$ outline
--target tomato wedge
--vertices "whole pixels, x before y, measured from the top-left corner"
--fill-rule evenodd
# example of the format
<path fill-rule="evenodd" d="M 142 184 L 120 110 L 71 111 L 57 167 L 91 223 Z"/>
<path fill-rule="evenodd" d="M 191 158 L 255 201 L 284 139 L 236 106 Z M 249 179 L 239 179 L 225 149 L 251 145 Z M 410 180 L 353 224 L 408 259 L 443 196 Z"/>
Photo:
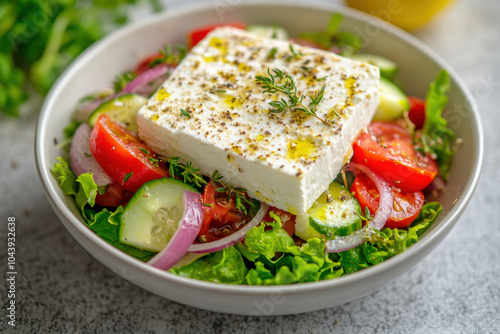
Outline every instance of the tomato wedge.
<path fill-rule="evenodd" d="M 217 24 L 201 27 L 196 29 L 192 31 L 188 34 L 188 48 L 190 49 L 193 47 L 204 38 L 211 31 L 218 27 L 227 26 L 229 26 L 241 29 L 246 29 L 246 24 L 242 22 L 233 22 L 231 23 Z"/>
<path fill-rule="evenodd" d="M 425 101 L 419 98 L 409 96 L 408 99 L 410 103 L 409 118 L 414 125 L 416 130 L 423 128 L 423 127 L 425 120 Z"/>
<path fill-rule="evenodd" d="M 272 212 L 277 216 L 280 218 L 283 229 L 291 236 L 295 233 L 295 228 L 296 216 L 286 211 L 278 209 L 279 208 L 274 207 L 270 207 L 267 212 L 262 221 L 265 222 L 274 222 L 274 219 L 270 216 L 270 212 Z"/>
<path fill-rule="evenodd" d="M 208 242 L 214 241 L 226 236 L 226 233 L 239 229 L 238 223 L 242 223 L 250 221 L 250 218 L 237 210 L 235 206 L 235 202 L 233 198 L 227 203 L 226 197 L 216 198 L 217 188 L 211 180 L 205 187 L 202 195 L 202 199 L 204 206 L 204 216 L 198 237 L 199 241 Z"/>
<path fill-rule="evenodd" d="M 106 207 L 117 207 L 121 205 L 124 206 L 128 203 L 133 194 L 125 190 L 122 186 L 115 184 L 110 184 L 106 186 L 106 190 L 104 194 L 96 194 L 95 204 Z"/>
<path fill-rule="evenodd" d="M 408 226 L 415 220 L 423 206 L 424 200 L 424 196 L 421 191 L 413 192 L 393 191 L 393 207 L 390 216 L 385 225 L 385 227 L 392 228 L 403 228 Z M 363 213 L 366 206 L 372 215 L 373 215 L 378 208 L 380 195 L 374 183 L 364 174 L 358 174 L 353 183 L 350 190 L 354 197 L 358 200 L 363 211 Z"/>
<path fill-rule="evenodd" d="M 156 179 L 169 176 L 168 171 L 162 168 L 155 159 L 155 155 L 149 147 L 137 138 L 134 134 L 105 114 L 102 114 L 97 120 L 90 136 L 89 146 L 92 153 L 99 164 L 111 178 L 112 178 L 126 190 L 131 192 L 135 192 L 146 182 Z"/>
<path fill-rule="evenodd" d="M 369 133 L 365 132 L 361 133 L 353 145 L 353 155 L 352 160 L 368 167 L 374 172 L 384 178 L 394 186 L 404 191 L 413 192 L 422 190 L 429 185 L 437 174 L 438 170 L 436 163 L 429 157 L 423 155 L 415 150 L 412 144 L 412 138 L 406 129 L 394 123 L 378 122 L 372 122 L 369 127 Z"/>

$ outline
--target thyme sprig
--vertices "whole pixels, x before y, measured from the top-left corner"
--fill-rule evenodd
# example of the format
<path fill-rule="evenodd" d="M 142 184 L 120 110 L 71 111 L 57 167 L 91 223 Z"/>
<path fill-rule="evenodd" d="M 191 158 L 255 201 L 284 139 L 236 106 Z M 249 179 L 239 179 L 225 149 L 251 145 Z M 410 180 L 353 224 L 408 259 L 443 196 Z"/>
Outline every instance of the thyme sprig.
<path fill-rule="evenodd" d="M 295 51 L 292 44 L 289 44 L 289 46 L 290 54 L 287 54 L 285 59 L 289 61 L 304 55 L 302 53 L 300 50 Z"/>
<path fill-rule="evenodd" d="M 222 181 L 222 177 L 218 171 L 216 170 L 213 174 L 211 178 L 215 186 L 217 186 L 216 191 L 219 193 L 223 193 L 227 194 L 227 202 L 229 203 L 233 194 L 235 199 L 235 208 L 245 215 L 248 215 L 248 211 L 245 203 L 252 207 L 254 206 L 254 203 L 247 198 L 246 189 L 241 187 L 235 187 L 230 184 L 226 183 Z"/>
<path fill-rule="evenodd" d="M 187 161 L 185 165 L 179 163 L 180 157 L 171 157 L 165 160 L 169 165 L 169 172 L 172 178 L 182 178 L 185 183 L 193 185 L 201 188 L 208 183 L 206 181 L 199 172 L 201 170 L 192 166 L 191 162 Z"/>
<path fill-rule="evenodd" d="M 182 61 L 187 54 L 187 50 L 185 46 L 180 44 L 176 45 L 176 50 L 175 52 L 169 44 L 165 44 L 163 48 L 160 51 L 160 55 L 156 58 L 151 61 L 147 66 L 151 68 L 161 64 L 176 65 Z"/>
<path fill-rule="evenodd" d="M 277 48 L 273 47 L 273 48 L 269 50 L 268 54 L 266 55 L 266 59 L 274 59 L 276 54 L 278 50 Z"/>
<path fill-rule="evenodd" d="M 273 101 L 269 102 L 269 105 L 274 108 L 269 111 L 272 113 L 280 113 L 289 109 L 293 109 L 304 112 L 308 116 L 313 116 L 325 124 L 330 125 L 327 121 L 320 117 L 316 114 L 317 108 L 323 99 L 326 86 L 324 85 L 316 95 L 309 95 L 311 102 L 307 105 L 303 102 L 304 98 L 304 95 L 298 95 L 296 84 L 294 78 L 289 74 L 284 71 L 277 69 L 272 69 L 268 68 L 267 72 L 269 76 L 256 76 L 255 81 L 260 84 L 263 91 L 263 93 L 281 93 L 287 96 L 288 100 L 281 98 L 281 100 Z"/>

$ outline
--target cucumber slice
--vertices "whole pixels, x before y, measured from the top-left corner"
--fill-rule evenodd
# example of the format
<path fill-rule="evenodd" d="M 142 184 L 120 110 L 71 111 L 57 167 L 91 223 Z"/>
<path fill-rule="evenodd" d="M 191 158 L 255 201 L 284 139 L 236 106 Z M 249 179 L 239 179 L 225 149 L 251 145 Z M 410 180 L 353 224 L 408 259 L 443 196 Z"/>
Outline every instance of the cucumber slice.
<path fill-rule="evenodd" d="M 399 68 L 395 62 L 389 59 L 382 56 L 371 54 L 357 54 L 351 56 L 351 60 L 352 59 L 368 63 L 378 67 L 380 70 L 380 75 L 385 78 L 392 79 L 398 71 Z"/>
<path fill-rule="evenodd" d="M 137 248 L 154 252 L 159 252 L 164 248 L 174 233 L 177 229 L 180 219 L 182 218 L 184 209 L 182 201 L 182 194 L 187 190 L 197 192 L 194 188 L 178 180 L 171 178 L 161 178 L 146 183 L 137 191 L 127 205 L 121 217 L 120 231 L 119 236 L 120 242 Z"/>
<path fill-rule="evenodd" d="M 378 108 L 374 116 L 373 121 L 390 121 L 395 120 L 402 117 L 405 111 L 409 111 L 410 107 L 409 101 L 406 95 L 393 83 L 385 78 L 381 77 L 379 87 L 380 103 Z"/>
<path fill-rule="evenodd" d="M 138 110 L 148 101 L 145 97 L 133 94 L 126 94 L 102 103 L 90 116 L 88 122 L 92 128 L 101 114 L 106 114 L 115 120 L 125 125 L 131 132 L 138 133 L 138 127 L 136 119 Z"/>
<path fill-rule="evenodd" d="M 359 203 L 343 186 L 333 181 L 326 192 L 322 194 L 305 214 L 297 215 L 296 220 L 296 229 L 295 234 L 306 241 L 311 238 L 317 236 L 325 237 L 330 240 L 336 236 L 346 236 L 362 228 L 362 221 L 358 214 L 361 210 Z"/>
<path fill-rule="evenodd" d="M 247 26 L 247 31 L 252 32 L 262 37 L 275 38 L 275 39 L 286 40 L 289 38 L 287 31 L 283 28 L 279 26 L 252 25 L 248 27 Z"/>

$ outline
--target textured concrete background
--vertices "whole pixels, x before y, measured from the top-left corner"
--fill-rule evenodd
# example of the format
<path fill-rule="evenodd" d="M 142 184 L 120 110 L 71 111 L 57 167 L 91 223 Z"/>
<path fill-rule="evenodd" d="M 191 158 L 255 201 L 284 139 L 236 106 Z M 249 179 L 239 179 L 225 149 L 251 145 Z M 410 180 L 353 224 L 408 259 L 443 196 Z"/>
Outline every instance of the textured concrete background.
<path fill-rule="evenodd" d="M 364 298 L 341 306 L 306 314 L 263 318 L 220 314 L 196 309 L 168 301 L 143 290 L 119 277 L 86 253 L 65 230 L 46 200 L 35 169 L 33 147 L 37 107 L 25 111 L 21 120 L 8 119 L 0 115 L 0 233 L 0 269 L 6 273 L 6 220 L 12 216 L 17 218 L 17 325 L 14 332 L 49 333 L 114 333 L 145 332 L 218 333 L 269 332 L 282 333 L 500 333 L 500 227 L 497 210 L 500 203 L 500 175 L 497 170 L 500 163 L 500 138 L 498 128 L 500 121 L 500 3 L 495 0 L 462 0 L 430 25 L 413 33 L 449 62 L 462 78 L 475 97 L 481 114 L 485 132 L 485 159 L 482 177 L 474 197 L 455 228 L 438 248 L 414 269 L 378 291 Z M 0 283 L 0 333 L 6 329 L 6 283 Z M 182 5 L 172 1 L 166 1 L 169 8 Z M 182 1 L 183 5 L 194 1 Z"/>

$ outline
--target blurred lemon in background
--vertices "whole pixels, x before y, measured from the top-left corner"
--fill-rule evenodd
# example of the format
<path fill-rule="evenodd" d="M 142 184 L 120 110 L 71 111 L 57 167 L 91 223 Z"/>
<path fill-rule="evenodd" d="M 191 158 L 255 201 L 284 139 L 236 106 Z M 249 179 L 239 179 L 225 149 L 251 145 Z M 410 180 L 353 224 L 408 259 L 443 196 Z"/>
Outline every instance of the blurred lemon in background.
<path fill-rule="evenodd" d="M 428 22 L 433 16 L 439 12 L 454 0 L 346 0 L 347 5 L 351 7 L 365 12 L 372 15 L 376 16 L 404 29 L 409 30 L 417 28 Z"/>

